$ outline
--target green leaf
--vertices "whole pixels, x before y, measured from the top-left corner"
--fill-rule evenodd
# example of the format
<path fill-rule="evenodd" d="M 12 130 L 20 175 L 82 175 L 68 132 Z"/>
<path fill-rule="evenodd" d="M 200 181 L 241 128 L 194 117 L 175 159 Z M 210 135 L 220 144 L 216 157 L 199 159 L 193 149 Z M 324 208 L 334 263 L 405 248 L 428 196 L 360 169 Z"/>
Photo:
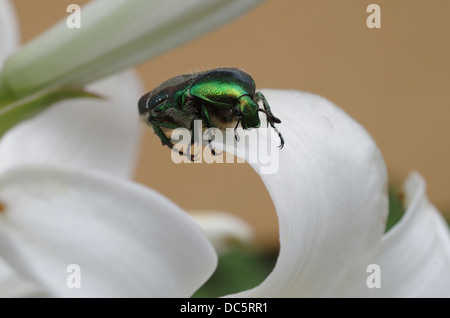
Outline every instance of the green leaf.
<path fill-rule="evenodd" d="M 389 192 L 389 211 L 385 232 L 388 232 L 402 217 L 405 212 L 405 208 L 403 204 L 402 199 L 403 196 L 402 191 L 396 190 L 398 189 L 394 187 L 390 187 Z"/>
<path fill-rule="evenodd" d="M 224 255 L 220 256 L 218 266 L 215 272 L 211 277 L 192 297 L 201 298 L 217 297 L 238 292 L 252 288 L 261 283 L 270 273 L 275 265 L 278 254 L 278 251 L 271 253 L 258 251 L 251 249 L 237 248 L 228 252 Z"/>
<path fill-rule="evenodd" d="M 60 88 L 43 91 L 15 101 L 8 104 L 0 105 L 0 137 L 4 135 L 4 133 L 17 124 L 36 115 L 49 107 L 55 103 L 67 99 L 87 97 L 88 98 L 101 98 L 97 95 L 80 89 L 66 88 Z"/>

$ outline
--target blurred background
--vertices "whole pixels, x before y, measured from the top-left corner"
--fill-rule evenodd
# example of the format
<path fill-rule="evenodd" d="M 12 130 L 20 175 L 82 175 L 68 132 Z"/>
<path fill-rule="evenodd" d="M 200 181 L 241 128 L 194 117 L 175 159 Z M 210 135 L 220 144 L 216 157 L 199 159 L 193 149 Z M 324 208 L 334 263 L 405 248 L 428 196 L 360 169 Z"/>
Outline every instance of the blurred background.
<path fill-rule="evenodd" d="M 148 92 L 164 80 L 179 74 L 225 66 L 242 68 L 254 77 L 258 88 L 296 89 L 320 94 L 339 105 L 366 128 L 380 147 L 387 165 L 392 189 L 398 189 L 411 170 L 418 170 L 427 180 L 429 198 L 446 217 L 450 217 L 450 171 L 449 167 L 450 109 L 450 18 L 450 1 L 442 0 L 426 1 L 420 0 L 372 1 L 356 0 L 334 1 L 286 0 L 267 0 L 248 14 L 221 28 L 137 67 Z M 160 142 L 150 129 L 145 129 L 136 180 L 157 190 L 185 209 L 192 210 L 207 209 L 220 210 L 239 215 L 255 228 L 257 245 L 266 250 L 276 250 L 278 246 L 278 227 L 274 206 L 263 184 L 256 173 L 246 164 L 173 164 L 168 147 L 161 147 Z M 71 3 L 82 5 L 88 1 L 74 0 L 14 0 L 18 13 L 24 43 L 67 15 L 66 8 Z M 365 10 L 370 3 L 377 3 L 381 9 L 381 29 L 369 29 L 365 23 L 369 14 Z M 130 105 L 130 111 L 136 111 L 136 105 Z"/>

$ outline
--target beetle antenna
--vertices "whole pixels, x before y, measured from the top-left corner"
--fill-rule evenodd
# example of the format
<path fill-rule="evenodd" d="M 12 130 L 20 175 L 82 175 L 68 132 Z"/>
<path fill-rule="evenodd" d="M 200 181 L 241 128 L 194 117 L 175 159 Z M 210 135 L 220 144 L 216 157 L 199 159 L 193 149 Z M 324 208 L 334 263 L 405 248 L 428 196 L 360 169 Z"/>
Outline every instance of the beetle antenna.
<path fill-rule="evenodd" d="M 236 134 L 236 130 L 238 127 L 241 121 L 241 118 L 238 118 L 236 125 L 234 129 L 235 133 L 235 136 L 234 134 L 236 141 L 240 142 L 239 141 L 239 135 Z"/>
<path fill-rule="evenodd" d="M 262 109 L 258 109 L 258 111 L 264 113 L 266 115 L 267 123 L 267 128 L 268 128 L 270 120 L 270 116 L 266 111 Z"/>

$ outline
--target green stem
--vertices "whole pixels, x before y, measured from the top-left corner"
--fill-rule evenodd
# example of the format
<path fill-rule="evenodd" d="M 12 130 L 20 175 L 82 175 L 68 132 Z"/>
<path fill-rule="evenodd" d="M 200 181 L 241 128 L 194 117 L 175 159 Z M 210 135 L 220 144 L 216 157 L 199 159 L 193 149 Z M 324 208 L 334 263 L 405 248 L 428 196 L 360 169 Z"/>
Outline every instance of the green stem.
<path fill-rule="evenodd" d="M 99 98 L 99 96 L 83 90 L 63 87 L 40 92 L 6 104 L 1 104 L 0 111 L 0 137 L 8 130 L 17 124 L 37 114 L 59 101 L 72 98 Z"/>
<path fill-rule="evenodd" d="M 0 73 L 0 109 L 2 108 L 13 101 L 14 101 L 14 97 L 8 87 L 6 82 L 3 78 L 2 73 Z"/>

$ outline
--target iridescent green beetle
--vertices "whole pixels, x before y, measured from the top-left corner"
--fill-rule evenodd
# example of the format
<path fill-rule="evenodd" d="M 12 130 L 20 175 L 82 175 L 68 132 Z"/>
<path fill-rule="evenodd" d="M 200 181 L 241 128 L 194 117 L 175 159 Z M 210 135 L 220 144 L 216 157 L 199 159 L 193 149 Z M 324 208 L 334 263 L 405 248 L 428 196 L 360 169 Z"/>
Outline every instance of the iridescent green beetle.
<path fill-rule="evenodd" d="M 260 128 L 259 112 L 263 112 L 267 118 L 267 123 L 277 132 L 281 142 L 280 148 L 284 147 L 284 138 L 274 125 L 282 122 L 273 115 L 266 99 L 261 92 L 255 92 L 255 83 L 251 76 L 241 70 L 234 68 L 219 68 L 203 72 L 177 76 L 166 81 L 150 92 L 142 96 L 138 103 L 139 112 L 144 121 L 153 127 L 154 132 L 160 139 L 162 143 L 172 149 L 174 145 L 162 130 L 182 127 L 193 131 L 194 120 L 202 120 L 203 126 L 207 128 L 216 127 L 220 129 L 231 127 L 235 129 L 241 124 L 244 129 Z M 264 109 L 259 108 L 258 102 L 262 101 Z"/>

